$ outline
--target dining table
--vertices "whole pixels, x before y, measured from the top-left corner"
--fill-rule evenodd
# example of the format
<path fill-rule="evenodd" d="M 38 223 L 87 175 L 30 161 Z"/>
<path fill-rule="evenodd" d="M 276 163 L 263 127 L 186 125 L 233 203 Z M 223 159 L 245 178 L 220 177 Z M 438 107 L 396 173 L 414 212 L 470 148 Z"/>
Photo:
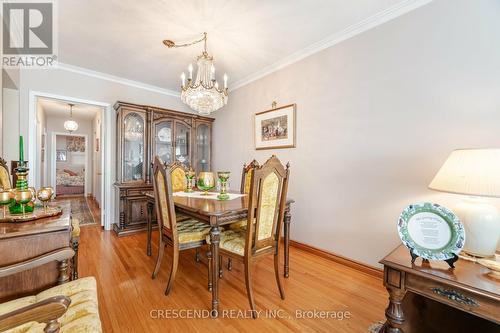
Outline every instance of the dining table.
<path fill-rule="evenodd" d="M 210 249 L 212 258 L 219 258 L 219 250 L 220 234 L 224 226 L 247 218 L 249 198 L 246 193 L 230 200 L 217 200 L 215 191 L 214 198 L 209 197 L 182 195 L 174 195 L 173 197 L 176 213 L 188 216 L 210 225 Z M 284 237 L 284 277 L 289 278 L 289 247 L 291 215 L 291 205 L 295 200 L 288 198 L 286 204 L 284 216 L 283 239 Z M 211 260 L 212 284 L 211 288 L 212 296 L 212 315 L 217 317 L 219 304 L 219 260 Z M 147 199 L 147 255 L 151 256 L 151 238 L 153 227 L 153 213 L 155 202 L 154 191 L 144 191 L 143 194 Z"/>

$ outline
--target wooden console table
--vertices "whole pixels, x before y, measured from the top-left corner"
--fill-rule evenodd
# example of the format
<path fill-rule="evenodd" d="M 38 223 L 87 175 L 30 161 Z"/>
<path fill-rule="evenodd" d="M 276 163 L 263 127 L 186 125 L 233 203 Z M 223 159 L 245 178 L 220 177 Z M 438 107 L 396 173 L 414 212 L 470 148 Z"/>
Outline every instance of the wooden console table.
<path fill-rule="evenodd" d="M 63 213 L 60 215 L 27 222 L 0 223 L 0 268 L 13 264 L 28 260 L 59 249 L 67 248 L 70 242 L 71 232 L 70 209 L 69 203 L 60 203 Z M 51 262 L 39 267 L 5 277 L 0 277 L 0 303 L 11 299 L 34 294 L 58 284 L 69 280 L 68 265 L 68 259 L 57 262 Z"/>
<path fill-rule="evenodd" d="M 380 261 L 384 266 L 384 285 L 389 293 L 389 304 L 385 312 L 387 321 L 381 332 L 391 333 L 440 332 L 482 332 L 500 332 L 500 282 L 488 275 L 489 269 L 470 261 L 459 259 L 455 264 L 456 269 L 450 269 L 446 263 L 437 261 L 423 262 L 419 257 L 415 264 L 411 265 L 411 257 L 406 247 L 401 245 Z M 431 319 L 425 318 L 427 314 Z"/>

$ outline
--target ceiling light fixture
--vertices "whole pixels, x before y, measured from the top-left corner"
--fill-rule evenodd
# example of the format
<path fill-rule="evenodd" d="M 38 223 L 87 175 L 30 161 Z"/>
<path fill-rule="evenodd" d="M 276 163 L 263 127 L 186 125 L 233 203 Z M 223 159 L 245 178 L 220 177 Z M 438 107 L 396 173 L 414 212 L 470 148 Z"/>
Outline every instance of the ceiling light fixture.
<path fill-rule="evenodd" d="M 208 115 L 226 105 L 228 100 L 228 90 L 227 86 L 228 76 L 224 73 L 223 80 L 223 88 L 220 88 L 215 76 L 214 58 L 207 53 L 207 34 L 205 31 L 202 38 L 189 43 L 178 45 L 171 40 L 164 40 L 163 44 L 169 48 L 187 47 L 204 41 L 204 50 L 202 54 L 197 57 L 197 71 L 195 80 L 193 80 L 193 65 L 189 63 L 188 70 L 188 78 L 184 72 L 181 74 L 181 100 L 201 115 Z"/>
<path fill-rule="evenodd" d="M 78 129 L 78 123 L 72 119 L 73 109 L 74 104 L 68 103 L 68 104 L 70 107 L 70 119 L 64 122 L 64 127 L 70 134 Z"/>

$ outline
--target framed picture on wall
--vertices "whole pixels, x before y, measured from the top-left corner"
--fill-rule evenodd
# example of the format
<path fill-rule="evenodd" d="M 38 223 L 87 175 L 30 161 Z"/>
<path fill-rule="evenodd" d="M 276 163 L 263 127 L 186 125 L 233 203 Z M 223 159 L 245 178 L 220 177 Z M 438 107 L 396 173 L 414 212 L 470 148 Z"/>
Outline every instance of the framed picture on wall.
<path fill-rule="evenodd" d="M 66 162 L 67 160 L 67 151 L 65 150 L 56 150 L 56 161 L 59 162 Z"/>
<path fill-rule="evenodd" d="M 296 104 L 291 104 L 275 108 L 255 114 L 254 125 L 254 133 L 255 149 L 259 150 L 264 149 L 291 148 L 295 147 L 296 143 L 295 122 Z"/>

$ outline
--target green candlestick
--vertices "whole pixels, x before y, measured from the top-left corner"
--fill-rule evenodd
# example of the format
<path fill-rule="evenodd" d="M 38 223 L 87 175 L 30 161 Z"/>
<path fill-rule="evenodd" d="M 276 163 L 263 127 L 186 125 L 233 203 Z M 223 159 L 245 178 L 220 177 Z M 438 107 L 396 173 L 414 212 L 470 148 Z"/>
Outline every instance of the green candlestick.
<path fill-rule="evenodd" d="M 23 136 L 21 135 L 19 139 L 19 152 L 20 156 L 19 158 L 22 163 L 24 160 L 24 147 Z"/>

